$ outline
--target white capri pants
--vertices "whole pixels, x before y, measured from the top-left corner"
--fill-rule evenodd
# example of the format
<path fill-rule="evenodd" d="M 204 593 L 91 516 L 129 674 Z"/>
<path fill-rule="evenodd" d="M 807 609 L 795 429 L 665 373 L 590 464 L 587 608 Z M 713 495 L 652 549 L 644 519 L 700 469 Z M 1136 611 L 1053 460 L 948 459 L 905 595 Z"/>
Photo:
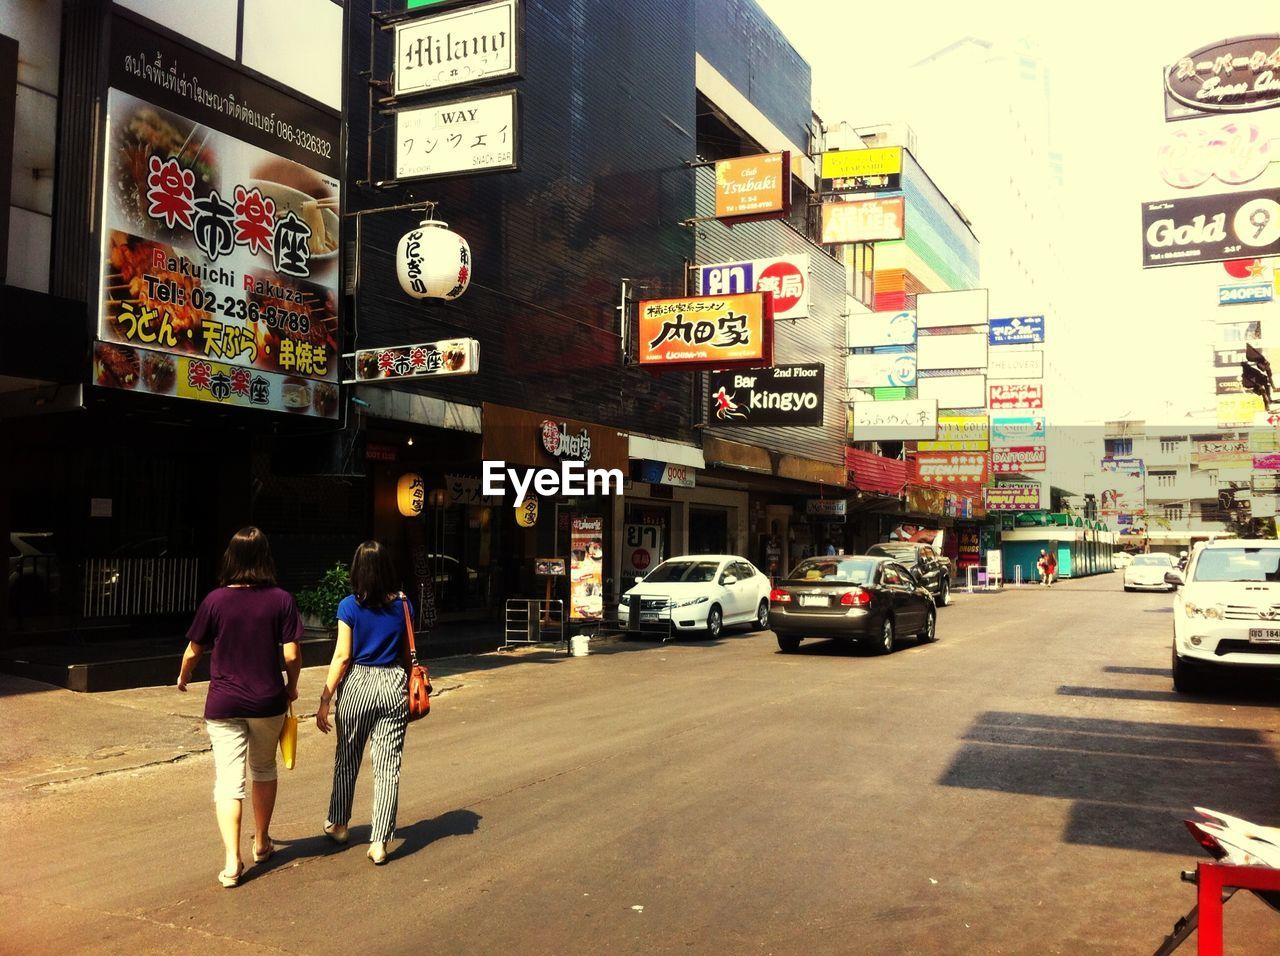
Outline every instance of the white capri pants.
<path fill-rule="evenodd" d="M 241 800 L 245 799 L 246 755 L 249 778 L 255 782 L 277 780 L 276 751 L 285 714 L 269 717 L 206 719 L 206 728 L 211 742 L 216 774 L 214 792 L 214 800 L 230 799 Z"/>

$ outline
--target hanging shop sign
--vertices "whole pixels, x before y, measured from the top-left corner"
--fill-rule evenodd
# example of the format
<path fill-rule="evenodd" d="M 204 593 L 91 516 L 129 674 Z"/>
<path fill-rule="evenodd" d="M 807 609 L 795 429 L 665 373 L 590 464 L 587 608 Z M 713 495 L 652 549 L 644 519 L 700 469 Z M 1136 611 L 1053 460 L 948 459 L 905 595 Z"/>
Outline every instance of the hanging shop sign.
<path fill-rule="evenodd" d="M 539 511 L 539 500 L 534 494 L 528 494 L 515 508 L 516 521 L 518 526 L 524 528 L 531 528 L 536 525 Z"/>
<path fill-rule="evenodd" d="M 1217 423 L 1219 427 L 1244 427 L 1252 422 L 1256 413 L 1266 410 L 1261 396 L 1251 393 L 1219 396 L 1217 404 Z"/>
<path fill-rule="evenodd" d="M 1220 376 L 1215 378 L 1215 395 L 1231 395 L 1243 393 L 1243 385 L 1238 376 Z"/>
<path fill-rule="evenodd" d="M 723 295 L 757 291 L 772 293 L 773 316 L 775 320 L 800 318 L 809 316 L 809 274 L 810 262 L 808 253 L 775 258 L 711 264 L 695 267 L 695 292 L 699 295 Z"/>
<path fill-rule="evenodd" d="M 1244 348 L 1214 349 L 1214 368 L 1229 368 L 1238 370 L 1240 365 L 1244 362 L 1247 354 Z"/>
<path fill-rule="evenodd" d="M 948 452 L 944 453 L 918 453 L 913 464 L 916 480 L 927 485 L 955 485 L 980 486 L 988 480 L 990 464 L 987 453 L 971 452 Z"/>
<path fill-rule="evenodd" d="M 965 326 L 976 327 L 988 325 L 989 296 L 987 288 L 930 293 L 919 293 L 916 298 L 917 325 L 919 329 L 926 329 Z"/>
<path fill-rule="evenodd" d="M 1024 316 L 991 318 L 988 330 L 990 345 L 1039 344 L 1045 342 L 1045 322 L 1043 314 Z"/>
<path fill-rule="evenodd" d="M 961 334 L 921 334 L 917 340 L 916 361 L 917 371 L 932 371 L 962 369 L 984 369 L 988 363 L 988 349 L 987 336 L 982 333 L 965 333 Z"/>
<path fill-rule="evenodd" d="M 989 400 L 988 407 L 994 410 L 1009 409 L 1044 409 L 1044 389 L 1041 383 L 1008 382 L 989 385 Z"/>
<path fill-rule="evenodd" d="M 1144 460 L 1135 458 L 1105 458 L 1100 461 L 1101 480 L 1103 488 L 1099 500 L 1099 508 L 1105 512 L 1117 512 L 1131 515 L 1144 513 L 1146 504 L 1145 493 L 1145 473 Z"/>
<path fill-rule="evenodd" d="M 788 216 L 790 209 L 790 151 L 786 151 L 721 160 L 715 163 L 716 187 L 715 217 L 719 219 L 762 218 L 778 218 Z"/>
<path fill-rule="evenodd" d="M 936 402 L 917 400 L 852 402 L 851 440 L 857 442 L 875 441 L 930 440 L 937 438 L 938 420 Z"/>
<path fill-rule="evenodd" d="M 479 342 L 473 339 L 453 339 L 418 344 L 362 350 L 355 352 L 355 377 L 358 382 L 381 382 L 426 376 L 473 375 L 479 372 Z"/>
<path fill-rule="evenodd" d="M 1255 455 L 1253 457 L 1252 467 L 1256 471 L 1280 471 L 1280 453 L 1269 453 L 1271 454 Z"/>
<path fill-rule="evenodd" d="M 696 469 L 686 465 L 659 461 L 643 460 L 640 466 L 640 480 L 648 483 L 691 488 L 696 486 Z"/>
<path fill-rule="evenodd" d="M 848 503 L 846 499 L 806 499 L 805 514 L 812 517 L 845 517 L 847 513 L 847 507 Z"/>
<path fill-rule="evenodd" d="M 824 366 L 820 364 L 714 372 L 708 376 L 709 407 L 709 421 L 718 426 L 816 426 L 822 424 L 824 404 Z"/>
<path fill-rule="evenodd" d="M 904 238 L 905 199 L 901 196 L 894 197 L 830 202 L 821 205 L 821 243 L 826 244 L 839 244 L 859 242 L 898 240 Z"/>
<path fill-rule="evenodd" d="M 493 2 L 428 15 L 398 23 L 394 26 L 395 64 L 393 75 L 393 95 L 398 97 L 519 75 L 519 33 L 517 0 L 497 0 Z"/>
<path fill-rule="evenodd" d="M 1218 113 L 1252 111 L 1280 105 L 1280 35 L 1261 35 L 1228 40 L 1206 46 L 1182 57 L 1165 70 L 1165 88 L 1169 97 L 1180 106 L 1203 112 Z"/>
<path fill-rule="evenodd" d="M 1238 346 L 1242 343 L 1258 343 L 1261 339 L 1261 320 L 1248 322 L 1228 322 L 1220 324 L 1216 327 L 1218 342 L 1224 346 Z M 1239 314 L 1231 314 L 1234 319 Z"/>
<path fill-rule="evenodd" d="M 819 154 L 820 190 L 824 193 L 845 193 L 895 190 L 900 188 L 902 168 L 902 147 L 883 147 L 867 149 L 833 150 Z"/>
<path fill-rule="evenodd" d="M 340 119 L 122 17 L 114 17 L 111 26 L 101 209 L 100 288 L 93 382 L 99 386 L 226 405 L 335 418 L 338 411 L 338 288 Z"/>
<path fill-rule="evenodd" d="M 916 341 L 916 314 L 912 311 L 901 311 L 896 313 L 890 312 L 859 314 L 850 317 L 848 324 L 848 339 L 847 344 L 849 348 L 892 346 L 897 345 L 914 345 Z"/>
<path fill-rule="evenodd" d="M 428 219 L 402 237 L 398 244 L 396 256 L 397 277 L 403 292 L 416 299 L 435 298 L 450 300 L 458 298 L 467 290 L 471 277 L 471 257 L 469 244 L 463 237 L 449 230 L 447 223 Z"/>
<path fill-rule="evenodd" d="M 451 505 L 500 505 L 503 500 L 502 495 L 483 495 L 482 481 L 479 477 L 451 474 L 445 474 L 445 493 L 447 497 L 447 503 Z"/>
<path fill-rule="evenodd" d="M 416 473 L 407 473 L 400 476 L 397 483 L 397 507 L 400 514 L 405 517 L 414 517 L 422 513 L 425 503 L 425 483 L 423 477 Z"/>
<path fill-rule="evenodd" d="M 510 90 L 441 104 L 395 110 L 395 180 L 423 179 L 467 173 L 517 169 L 519 137 L 517 91 Z"/>
<path fill-rule="evenodd" d="M 559 459 L 577 460 L 587 463 L 591 460 L 592 444 L 590 432 L 584 427 L 576 433 L 572 432 L 567 424 L 548 419 L 541 422 L 539 428 L 539 434 L 542 446 L 546 453 Z"/>
<path fill-rule="evenodd" d="M 640 301 L 638 365 L 656 370 L 700 370 L 768 366 L 773 362 L 773 321 L 771 296 L 758 292 L 730 295 L 706 296 Z"/>
<path fill-rule="evenodd" d="M 846 385 L 851 388 L 902 387 L 916 384 L 916 357 L 914 353 L 902 351 L 887 351 L 867 354 L 847 355 L 846 360 Z"/>
<path fill-rule="evenodd" d="M 603 537 L 604 519 L 598 515 L 572 517 L 570 528 L 570 542 L 571 556 L 570 569 L 571 601 L 570 620 L 600 620 L 603 615 Z"/>
<path fill-rule="evenodd" d="M 985 375 L 978 374 L 939 376 L 919 379 L 917 383 L 917 398 L 936 401 L 939 408 L 948 409 L 979 409 L 985 407 L 987 394 Z"/>
<path fill-rule="evenodd" d="M 1022 445 L 1042 443 L 1046 440 L 1046 419 L 1042 416 L 992 416 L 990 436 L 992 445 Z"/>
<path fill-rule="evenodd" d="M 1218 305 L 1226 305 L 1243 304 L 1272 301 L 1275 294 L 1273 283 L 1264 282 L 1255 284 L 1239 285 L 1225 285 L 1219 286 Z"/>
<path fill-rule="evenodd" d="M 1035 483 L 1022 485 L 1002 485 L 983 489 L 983 499 L 988 511 L 1014 512 L 1039 510 L 1041 506 L 1041 484 Z"/>
<path fill-rule="evenodd" d="M 987 451 L 989 444 L 989 418 L 984 415 L 939 415 L 937 440 L 927 441 L 920 441 L 917 447 L 919 451 Z"/>
<path fill-rule="evenodd" d="M 1044 367 L 1044 353 L 1038 350 L 1032 351 L 1017 351 L 1002 349 L 991 351 L 987 366 L 987 376 L 991 379 L 1038 379 L 1043 377 Z"/>
<path fill-rule="evenodd" d="M 1264 256 L 1280 254 L 1280 205 L 1275 189 L 1190 197 L 1144 203 L 1142 207 L 1143 241 L 1143 268 L 1150 268 L 1218 261 L 1249 255 Z"/>
<path fill-rule="evenodd" d="M 997 446 L 991 450 L 991 471 L 998 474 L 1039 472 L 1047 469 L 1047 445 L 1029 445 L 1025 446 Z"/>
<path fill-rule="evenodd" d="M 626 524 L 624 528 L 624 542 L 622 576 L 633 583 L 636 578 L 645 576 L 651 568 L 662 561 L 663 527 L 658 525 Z"/>
<path fill-rule="evenodd" d="M 1169 130 L 1157 153 L 1158 166 L 1162 179 L 1174 188 L 1189 189 L 1200 186 L 1214 178 L 1229 185 L 1241 185 L 1255 180 L 1266 171 L 1270 163 L 1280 158 L 1280 151 L 1273 150 L 1271 134 L 1255 124 L 1242 121 L 1234 121 L 1214 127 L 1200 124 L 1183 126 Z"/>

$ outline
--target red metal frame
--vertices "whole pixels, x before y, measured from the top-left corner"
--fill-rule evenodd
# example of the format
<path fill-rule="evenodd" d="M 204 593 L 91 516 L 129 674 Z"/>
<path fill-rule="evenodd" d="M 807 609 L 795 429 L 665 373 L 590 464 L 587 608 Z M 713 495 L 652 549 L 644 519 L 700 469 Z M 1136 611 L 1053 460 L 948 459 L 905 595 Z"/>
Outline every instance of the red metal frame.
<path fill-rule="evenodd" d="M 1223 956 L 1223 889 L 1228 888 L 1259 890 L 1280 890 L 1280 869 L 1270 867 L 1229 865 L 1217 862 L 1198 863 L 1197 872 L 1198 894 L 1198 912 L 1197 951 L 1200 956 Z"/>

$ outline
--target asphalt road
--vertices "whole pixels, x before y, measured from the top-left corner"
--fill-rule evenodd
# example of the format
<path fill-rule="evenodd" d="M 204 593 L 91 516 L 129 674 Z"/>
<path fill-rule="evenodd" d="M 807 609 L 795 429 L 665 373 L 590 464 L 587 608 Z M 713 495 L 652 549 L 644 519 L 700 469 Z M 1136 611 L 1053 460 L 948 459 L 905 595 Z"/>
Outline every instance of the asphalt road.
<path fill-rule="evenodd" d="M 212 764 L 208 755 L 58 787 L 21 805 L 2 825 L 5 864 L 0 870 L 4 953 L 91 952 L 254 953 L 1150 953 L 1195 898 L 1177 874 L 1205 857 L 1179 823 L 1198 804 L 1270 824 L 1280 823 L 1279 693 L 1266 685 L 1190 699 L 1174 696 L 1168 674 L 1171 621 L 1167 595 L 1121 593 L 1118 575 L 986 595 L 961 595 L 940 615 L 938 644 L 917 646 L 909 639 L 887 658 L 821 641 L 782 656 L 771 634 L 730 632 L 718 642 L 612 644 L 587 658 L 525 657 L 465 675 L 435 700 L 431 718 L 410 728 L 401 793 L 399 844 L 387 866 L 375 869 L 364 856 L 370 781 L 361 780 L 350 846 L 336 849 L 322 835 L 333 743 L 304 724 L 298 769 L 285 773 L 273 831 L 281 851 L 230 891 L 214 882 L 221 860 L 211 806 Z M 1280 915 L 1242 893 L 1226 909 L 1228 953 L 1280 953 Z"/>

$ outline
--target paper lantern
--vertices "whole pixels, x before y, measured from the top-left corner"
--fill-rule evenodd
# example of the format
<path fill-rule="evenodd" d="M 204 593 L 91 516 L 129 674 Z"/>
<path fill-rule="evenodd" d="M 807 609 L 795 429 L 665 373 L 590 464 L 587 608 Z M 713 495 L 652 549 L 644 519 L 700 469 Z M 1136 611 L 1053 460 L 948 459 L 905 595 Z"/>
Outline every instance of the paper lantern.
<path fill-rule="evenodd" d="M 515 508 L 517 525 L 524 528 L 530 528 L 536 525 L 538 514 L 538 498 L 529 495 L 520 505 Z"/>
<path fill-rule="evenodd" d="M 415 517 L 422 513 L 425 501 L 425 484 L 421 475 L 416 473 L 405 473 L 399 479 L 397 485 L 397 506 L 401 515 L 407 517 Z"/>
<path fill-rule="evenodd" d="M 448 223 L 425 219 L 419 226 L 402 237 L 397 247 L 396 264 L 399 283 L 406 294 L 416 299 L 433 298 L 452 300 L 461 296 L 468 288 L 471 275 L 471 256 L 468 243 L 463 237 L 449 230 Z"/>

